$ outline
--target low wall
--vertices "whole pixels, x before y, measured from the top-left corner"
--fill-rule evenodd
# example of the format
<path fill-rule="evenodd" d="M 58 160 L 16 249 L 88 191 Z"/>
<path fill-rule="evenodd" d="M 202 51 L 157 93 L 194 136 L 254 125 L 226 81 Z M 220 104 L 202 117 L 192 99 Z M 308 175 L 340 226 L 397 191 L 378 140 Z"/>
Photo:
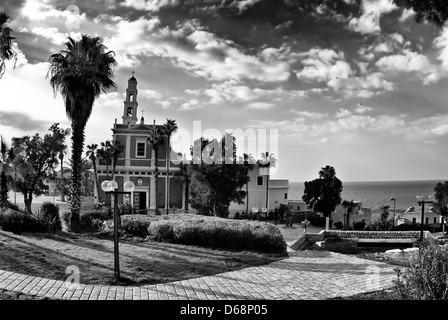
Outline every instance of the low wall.
<path fill-rule="evenodd" d="M 325 238 L 350 239 L 356 238 L 365 239 L 406 239 L 410 238 L 415 239 L 419 239 L 420 235 L 420 231 L 354 231 L 332 230 L 324 230 L 320 232 L 323 233 Z M 424 238 L 428 237 L 431 233 L 428 231 L 424 231 Z"/>

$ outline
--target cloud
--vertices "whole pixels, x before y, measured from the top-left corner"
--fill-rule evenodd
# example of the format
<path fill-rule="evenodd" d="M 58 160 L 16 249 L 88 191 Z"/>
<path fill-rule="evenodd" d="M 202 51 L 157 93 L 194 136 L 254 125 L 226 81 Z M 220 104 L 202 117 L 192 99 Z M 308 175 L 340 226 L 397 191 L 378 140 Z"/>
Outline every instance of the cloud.
<path fill-rule="evenodd" d="M 28 114 L 20 112 L 4 111 L 0 111 L 0 125 L 17 129 L 27 132 L 28 131 L 42 131 L 50 127 L 50 122 L 40 120 L 36 120 L 29 116 Z"/>
<path fill-rule="evenodd" d="M 162 97 L 162 95 L 158 92 L 154 90 L 147 89 L 143 89 L 138 91 L 139 95 L 145 98 L 152 100 L 160 100 Z"/>
<path fill-rule="evenodd" d="M 318 120 L 325 118 L 329 115 L 325 113 L 326 114 L 316 112 L 304 111 L 299 111 L 291 110 L 294 112 L 300 117 L 307 118 L 311 119 Z"/>
<path fill-rule="evenodd" d="M 180 110 L 186 111 L 196 109 L 201 107 L 199 100 L 195 99 L 193 99 L 181 105 Z"/>
<path fill-rule="evenodd" d="M 249 109 L 264 110 L 268 110 L 271 109 L 275 107 L 275 105 L 271 103 L 261 102 L 254 102 L 256 103 L 251 103 L 244 108 Z"/>
<path fill-rule="evenodd" d="M 400 54 L 390 55 L 382 57 L 376 63 L 380 70 L 394 73 L 399 72 L 416 72 L 418 76 L 422 79 L 425 84 L 428 84 L 438 80 L 439 76 L 436 68 L 430 61 L 427 57 L 421 54 L 406 49 Z"/>
<path fill-rule="evenodd" d="M 356 113 L 361 114 L 368 112 L 373 110 L 373 108 L 366 106 L 360 103 L 361 104 L 358 104 L 354 110 Z"/>
<path fill-rule="evenodd" d="M 179 0 L 124 0 L 126 1 L 120 4 L 122 6 L 130 7 L 134 8 L 138 10 L 144 10 L 152 12 L 156 12 L 165 7 L 173 7 L 178 5 L 179 4 Z"/>
<path fill-rule="evenodd" d="M 347 109 L 344 109 L 342 108 L 340 109 L 336 112 L 335 117 L 338 118 L 348 117 L 352 115 L 352 112 Z"/>
<path fill-rule="evenodd" d="M 389 13 L 398 8 L 397 7 L 392 0 L 361 0 L 362 15 L 358 18 L 359 17 L 353 17 L 349 22 L 349 29 L 363 34 L 378 33 L 382 32 L 381 31 L 380 23 L 382 15 Z"/>

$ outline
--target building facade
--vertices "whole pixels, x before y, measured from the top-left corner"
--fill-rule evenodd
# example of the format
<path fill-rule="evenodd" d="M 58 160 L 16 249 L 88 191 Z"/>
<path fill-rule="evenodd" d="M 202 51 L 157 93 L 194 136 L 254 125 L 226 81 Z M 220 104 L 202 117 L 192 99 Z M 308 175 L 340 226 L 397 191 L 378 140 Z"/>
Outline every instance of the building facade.
<path fill-rule="evenodd" d="M 170 189 L 170 200 L 169 207 L 175 209 L 184 209 L 184 188 L 182 179 L 179 175 L 180 170 L 179 166 L 170 161 L 169 172 L 167 176 L 167 163 L 168 145 L 166 136 L 159 145 L 158 158 L 156 160 L 153 146 L 148 141 L 151 127 L 162 127 L 162 125 L 156 125 L 155 121 L 151 124 L 145 123 L 143 115 L 139 122 L 137 117 L 138 109 L 138 92 L 136 79 L 133 75 L 128 81 L 128 86 L 124 103 L 122 119 L 122 123 L 115 122 L 112 129 L 113 140 L 118 140 L 125 147 L 123 152 L 119 155 L 113 179 L 117 182 L 119 191 L 123 191 L 123 182 L 132 181 L 135 186 L 132 199 L 120 196 L 119 203 L 130 202 L 139 213 L 146 213 L 150 210 L 156 208 L 156 185 L 154 173 L 157 163 L 159 171 L 157 200 L 159 209 L 165 209 L 168 184 Z M 97 168 L 99 184 L 106 180 L 112 180 L 112 169 L 110 165 L 107 167 L 104 161 L 97 159 Z M 101 188 L 95 188 L 95 192 L 99 189 L 98 201 L 103 201 L 106 197 Z M 169 178 L 171 183 L 166 183 Z"/>

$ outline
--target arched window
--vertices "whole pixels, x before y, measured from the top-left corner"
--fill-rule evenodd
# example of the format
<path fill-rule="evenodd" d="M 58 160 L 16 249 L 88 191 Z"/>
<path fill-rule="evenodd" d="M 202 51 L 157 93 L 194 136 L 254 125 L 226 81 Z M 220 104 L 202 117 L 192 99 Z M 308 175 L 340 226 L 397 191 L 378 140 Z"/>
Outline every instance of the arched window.
<path fill-rule="evenodd" d="M 134 96 L 135 95 L 131 94 L 129 96 L 129 101 L 134 101 Z"/>
<path fill-rule="evenodd" d="M 133 108 L 131 107 L 130 106 L 127 110 L 127 116 L 133 116 Z"/>

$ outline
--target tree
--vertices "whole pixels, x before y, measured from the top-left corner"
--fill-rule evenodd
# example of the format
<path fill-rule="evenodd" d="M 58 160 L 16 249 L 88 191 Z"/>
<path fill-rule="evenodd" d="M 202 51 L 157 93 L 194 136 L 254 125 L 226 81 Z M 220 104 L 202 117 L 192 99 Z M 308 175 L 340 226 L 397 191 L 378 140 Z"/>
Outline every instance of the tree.
<path fill-rule="evenodd" d="M 64 169 L 63 165 L 64 159 L 64 154 L 66 154 L 66 151 L 67 147 L 65 144 L 59 152 L 59 158 L 61 165 L 61 182 L 63 186 L 64 184 Z M 65 188 L 62 188 L 61 193 L 61 201 L 64 202 L 65 202 Z"/>
<path fill-rule="evenodd" d="M 12 60 L 17 61 L 17 54 L 12 48 L 12 42 L 16 38 L 12 36 L 13 32 L 11 28 L 7 24 L 11 18 L 8 14 L 4 12 L 0 12 L 0 78 L 2 77 L 6 69 L 5 60 Z"/>
<path fill-rule="evenodd" d="M 268 171 L 266 182 L 266 208 L 268 211 L 269 207 L 269 202 L 268 204 L 269 196 L 268 198 L 269 192 L 270 168 L 275 167 L 277 162 L 277 159 L 275 159 L 273 154 L 271 154 L 267 151 L 261 154 L 261 160 L 258 161 L 258 165 L 261 167 L 265 168 L 269 168 Z"/>
<path fill-rule="evenodd" d="M 98 145 L 96 144 L 91 144 L 87 146 L 86 158 L 87 157 L 91 162 L 93 167 L 94 175 L 94 186 L 96 189 L 98 197 L 100 193 L 98 179 L 96 165 L 96 157 Z M 96 199 L 97 201 L 100 199 Z"/>
<path fill-rule="evenodd" d="M 125 146 L 118 140 L 113 140 L 111 144 L 111 148 L 110 153 L 111 151 L 112 169 L 112 180 L 114 180 L 115 171 L 118 159 L 121 153 L 125 150 Z"/>
<path fill-rule="evenodd" d="M 346 211 L 345 227 L 348 228 L 350 227 L 350 215 L 353 211 L 353 210 L 356 206 L 356 205 L 353 200 L 343 200 L 341 204 L 345 207 Z"/>
<path fill-rule="evenodd" d="M 335 209 L 337 205 L 341 203 L 341 193 L 343 188 L 340 180 L 336 177 L 336 173 L 334 168 L 330 166 L 326 166 L 319 171 L 319 178 L 311 181 L 306 181 L 304 194 L 302 197 L 306 204 L 314 208 L 314 212 L 322 212 L 325 217 L 331 219 L 331 214 Z"/>
<path fill-rule="evenodd" d="M 248 179 L 246 183 L 246 215 L 250 214 L 249 213 L 249 197 L 248 184 L 250 180 L 249 175 L 249 171 L 251 171 L 254 169 L 256 161 L 255 160 L 252 155 L 253 154 L 248 154 L 244 153 L 243 156 L 243 157 L 240 161 L 242 160 L 244 168 L 245 168 L 245 172 L 248 177 Z"/>
<path fill-rule="evenodd" d="M 198 210 L 199 214 L 227 217 L 228 213 L 228 208 L 231 202 L 243 203 L 246 196 L 246 192 L 242 190 L 249 178 L 244 167 L 237 163 L 236 154 L 235 138 L 229 134 L 225 134 L 220 141 L 201 138 L 195 141 L 195 148 L 199 146 L 203 157 L 201 163 L 195 162 L 187 168 L 191 177 L 190 192 L 190 199 L 192 207 Z"/>
<path fill-rule="evenodd" d="M 426 21 L 430 22 L 439 27 L 442 27 L 448 19 L 448 2 L 445 0 L 429 0 L 425 1 L 419 0 L 392 0 L 397 6 L 412 10 L 416 13 L 415 18 L 416 22 L 419 23 Z"/>
<path fill-rule="evenodd" d="M 159 127 L 158 128 L 155 124 L 150 128 L 149 132 L 149 136 L 147 140 L 147 143 L 151 145 L 154 151 L 155 161 L 155 168 L 154 172 L 155 182 L 155 189 L 156 201 L 155 208 L 156 214 L 159 214 L 158 207 L 158 179 L 159 173 L 158 162 L 159 148 L 163 143 L 164 138 L 165 134 L 163 128 Z"/>
<path fill-rule="evenodd" d="M 108 89 L 117 88 L 113 80 L 114 75 L 112 68 L 117 64 L 112 51 L 107 51 L 100 38 L 83 35 L 78 42 L 69 37 L 66 45 L 66 49 L 50 56 L 50 67 L 48 75 L 50 75 L 50 83 L 55 93 L 59 90 L 65 102 L 66 113 L 72 124 L 72 158 L 74 166 L 72 176 L 70 208 L 71 214 L 71 228 L 75 233 L 80 231 L 80 217 L 81 201 L 80 197 L 81 187 L 81 160 L 85 141 L 84 130 L 92 111 L 95 99 L 99 97 L 102 92 L 106 93 Z"/>
<path fill-rule="evenodd" d="M 448 217 L 448 180 L 443 183 L 439 182 L 434 188 L 435 193 L 434 195 L 433 210 L 442 216 L 444 224 Z"/>
<path fill-rule="evenodd" d="M 164 125 L 164 131 L 167 137 L 167 153 L 166 151 L 167 157 L 166 158 L 167 178 L 166 207 L 166 211 L 167 215 L 169 213 L 170 193 L 170 180 L 169 176 L 170 166 L 170 157 L 171 151 L 170 144 L 171 136 L 178 128 L 178 127 L 175 120 L 171 119 L 166 119 L 166 123 Z"/>
<path fill-rule="evenodd" d="M 381 218 L 380 216 L 381 221 L 385 221 L 387 220 L 389 216 L 389 212 L 388 211 L 390 207 L 390 206 L 381 205 L 379 208 L 380 208 L 381 212 Z"/>
<path fill-rule="evenodd" d="M 112 142 L 109 140 L 100 143 L 101 147 L 101 148 L 97 150 L 97 157 L 105 162 L 106 166 L 106 173 L 107 181 L 109 178 L 109 166 L 112 165 L 112 147 L 113 149 Z"/>
<path fill-rule="evenodd" d="M 64 144 L 66 136 L 70 133 L 70 129 L 65 129 L 59 128 L 59 124 L 55 123 L 49 129 L 51 132 L 42 137 L 37 133 L 33 137 L 27 136 L 12 139 L 12 147 L 21 150 L 20 154 L 20 163 L 16 164 L 18 169 L 20 178 L 16 182 L 18 190 L 24 195 L 25 208 L 27 213 L 31 213 L 31 207 L 33 195 L 40 195 L 45 191 L 45 186 L 43 182 L 50 174 L 54 174 L 54 170 L 58 164 L 58 159 L 57 154 Z"/>
<path fill-rule="evenodd" d="M 81 160 L 81 171 L 82 183 L 84 191 L 82 194 L 87 195 L 88 187 L 88 178 L 90 174 L 91 168 L 92 170 L 93 165 L 89 158 L 87 157 L 86 157 Z M 73 166 L 72 159 L 69 159 L 68 164 L 67 172 L 72 173 L 73 171 Z"/>
<path fill-rule="evenodd" d="M 0 136 L 0 172 L 1 170 L 0 177 L 0 211 L 8 207 L 8 189 L 6 173 L 8 162 L 7 156 L 8 154 L 8 148 L 5 141 L 4 141 L 2 136 Z"/>

